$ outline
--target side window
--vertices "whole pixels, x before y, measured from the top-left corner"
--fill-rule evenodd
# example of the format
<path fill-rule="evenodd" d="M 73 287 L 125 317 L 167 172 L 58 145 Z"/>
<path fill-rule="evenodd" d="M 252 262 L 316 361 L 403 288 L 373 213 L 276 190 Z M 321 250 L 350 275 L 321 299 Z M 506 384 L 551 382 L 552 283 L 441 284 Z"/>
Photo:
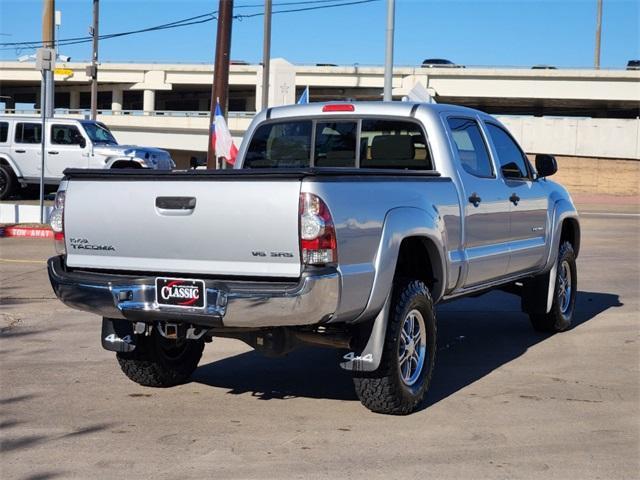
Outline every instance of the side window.
<path fill-rule="evenodd" d="M 478 123 L 474 120 L 466 118 L 449 118 L 448 123 L 455 145 L 457 149 L 462 168 L 469 174 L 480 177 L 493 177 L 493 170 L 486 145 L 481 133 Z"/>
<path fill-rule="evenodd" d="M 356 155 L 357 131 L 357 122 L 353 121 L 343 121 L 341 122 L 316 122 L 316 130 L 314 160 L 315 166 L 320 167 L 355 167 Z"/>
<path fill-rule="evenodd" d="M 80 145 L 81 141 L 81 135 L 77 127 L 70 125 L 51 125 L 51 134 L 50 138 L 51 144 L 62 145 Z"/>
<path fill-rule="evenodd" d="M 433 169 L 430 153 L 424 133 L 418 124 L 413 122 L 397 120 L 362 119 L 360 150 L 360 168 L 378 168 L 424 170 L 429 170 Z"/>
<path fill-rule="evenodd" d="M 6 143 L 8 139 L 8 122 L 0 122 L 0 143 Z"/>
<path fill-rule="evenodd" d="M 529 171 L 526 165 L 527 161 L 522 152 L 510 135 L 501 128 L 491 123 L 486 123 L 489 134 L 496 150 L 501 171 L 505 178 L 521 178 L 523 179 L 530 178 Z"/>
<path fill-rule="evenodd" d="M 32 144 L 36 144 L 41 143 L 41 133 L 42 131 L 41 124 L 31 123 L 19 123 L 16 125 L 15 138 L 15 143 Z"/>

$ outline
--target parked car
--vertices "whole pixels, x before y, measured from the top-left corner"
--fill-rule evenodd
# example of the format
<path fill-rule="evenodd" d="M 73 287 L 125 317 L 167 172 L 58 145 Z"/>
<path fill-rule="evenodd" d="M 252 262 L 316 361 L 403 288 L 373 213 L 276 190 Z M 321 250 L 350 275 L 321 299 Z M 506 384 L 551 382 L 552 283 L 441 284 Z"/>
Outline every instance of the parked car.
<path fill-rule="evenodd" d="M 537 155 L 535 170 L 506 128 L 492 116 L 464 107 L 441 104 L 362 102 L 299 105 L 267 109 L 256 116 L 243 139 L 234 170 L 140 171 L 68 170 L 57 194 L 52 222 L 60 254 L 47 261 L 50 279 L 56 295 L 68 306 L 102 316 L 102 346 L 116 353 L 123 372 L 140 385 L 166 387 L 186 381 L 197 366 L 205 343 L 218 336 L 236 338 L 269 355 L 282 355 L 303 344 L 344 348 L 340 366 L 352 373 L 357 394 L 366 407 L 379 413 L 408 414 L 419 405 L 431 383 L 437 347 L 435 303 L 498 289 L 521 296 L 522 308 L 538 331 L 559 332 L 572 326 L 577 289 L 576 259 L 581 245 L 578 215 L 567 190 L 547 178 L 558 169 L 551 155 Z M 113 195 L 115 191 L 128 191 L 130 195 Z M 145 241 L 139 239 L 143 224 Z"/>
<path fill-rule="evenodd" d="M 422 63 L 422 67 L 429 68 L 464 68 L 464 66 L 456 64 L 450 60 L 444 59 L 425 59 Z"/>
<path fill-rule="evenodd" d="M 126 145 L 119 145 L 109 129 L 102 122 L 72 119 L 54 118 L 46 120 L 46 142 L 45 183 L 49 185 L 57 185 L 63 177 L 63 171 L 67 168 L 143 168 L 167 170 L 176 167 L 168 151 L 155 148 Z M 41 172 L 41 145 L 42 121 L 40 117 L 0 116 L 0 200 L 5 199 L 11 195 L 21 186 L 32 184 L 39 184 Z"/>
<path fill-rule="evenodd" d="M 532 68 L 530 69 L 543 70 L 554 70 L 558 68 L 552 65 L 540 64 L 530 67 Z"/>
<path fill-rule="evenodd" d="M 640 60 L 629 60 L 626 67 L 626 70 L 640 70 Z"/>

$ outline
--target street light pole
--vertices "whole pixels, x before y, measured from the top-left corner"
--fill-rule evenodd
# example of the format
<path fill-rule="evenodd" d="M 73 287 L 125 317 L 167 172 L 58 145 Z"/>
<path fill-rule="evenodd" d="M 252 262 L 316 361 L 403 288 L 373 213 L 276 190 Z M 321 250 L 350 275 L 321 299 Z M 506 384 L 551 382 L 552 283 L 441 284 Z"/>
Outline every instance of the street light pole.
<path fill-rule="evenodd" d="M 394 38 L 395 8 L 395 0 L 387 0 L 387 15 L 386 38 L 385 68 L 384 71 L 384 86 L 383 101 L 392 101 L 393 60 Z"/>
<path fill-rule="evenodd" d="M 99 0 L 93 0 L 93 24 L 91 29 L 92 37 L 92 60 L 90 69 L 91 83 L 91 119 L 96 121 L 97 113 L 98 81 L 97 77 L 98 73 L 98 48 L 99 26 Z"/>
<path fill-rule="evenodd" d="M 602 0 L 597 0 L 597 10 L 596 31 L 595 42 L 594 65 L 595 69 L 600 69 L 600 61 L 601 39 L 602 13 Z"/>
<path fill-rule="evenodd" d="M 55 0 L 44 0 L 43 5 L 42 34 L 43 48 L 49 48 L 53 49 L 55 46 Z M 49 118 L 53 117 L 54 107 L 54 79 L 53 70 L 45 71 L 43 84 L 41 90 L 41 108 L 45 113 L 45 117 Z"/>
<path fill-rule="evenodd" d="M 261 108 L 264 109 L 268 107 L 269 80 L 270 70 L 270 57 L 271 35 L 272 2 L 272 0 L 265 0 L 264 26 L 263 37 L 263 56 L 262 95 Z"/>

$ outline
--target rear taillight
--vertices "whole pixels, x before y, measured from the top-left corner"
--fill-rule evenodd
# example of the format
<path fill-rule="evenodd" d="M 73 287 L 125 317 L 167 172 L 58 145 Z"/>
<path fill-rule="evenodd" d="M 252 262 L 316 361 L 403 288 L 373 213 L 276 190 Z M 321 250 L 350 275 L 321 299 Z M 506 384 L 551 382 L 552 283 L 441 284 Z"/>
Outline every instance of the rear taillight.
<path fill-rule="evenodd" d="M 66 194 L 64 190 L 59 190 L 56 195 L 54 203 L 54 207 L 51 213 L 49 222 L 54 234 L 54 242 L 57 253 L 62 254 L 66 253 L 64 237 L 64 207 Z"/>
<path fill-rule="evenodd" d="M 324 265 L 337 262 L 337 246 L 335 230 L 331 215 L 325 203 L 316 195 L 309 193 L 300 193 L 300 242 L 302 262 L 308 265 Z"/>

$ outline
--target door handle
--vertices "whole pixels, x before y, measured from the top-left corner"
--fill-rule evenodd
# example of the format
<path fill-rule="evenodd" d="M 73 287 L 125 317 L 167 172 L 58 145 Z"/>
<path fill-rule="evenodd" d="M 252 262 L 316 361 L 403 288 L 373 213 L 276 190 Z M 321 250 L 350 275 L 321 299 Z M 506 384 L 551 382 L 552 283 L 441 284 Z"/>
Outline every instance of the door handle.
<path fill-rule="evenodd" d="M 55 155 L 59 154 L 59 152 L 57 151 L 48 151 L 48 154 Z"/>
<path fill-rule="evenodd" d="M 513 194 L 509 197 L 509 199 L 513 204 L 517 206 L 519 201 L 520 201 L 520 197 L 515 193 L 511 193 Z"/>
<path fill-rule="evenodd" d="M 471 203 L 475 206 L 473 207 L 478 207 L 481 201 L 481 197 L 476 193 L 474 192 L 468 199 L 470 203 Z"/>
<path fill-rule="evenodd" d="M 175 216 L 184 216 L 192 214 L 196 206 L 196 197 L 157 197 L 155 200 L 155 205 L 158 213 L 162 215 Z"/>
<path fill-rule="evenodd" d="M 15 152 L 18 153 L 26 153 L 26 150 L 20 149 L 16 149 Z"/>

